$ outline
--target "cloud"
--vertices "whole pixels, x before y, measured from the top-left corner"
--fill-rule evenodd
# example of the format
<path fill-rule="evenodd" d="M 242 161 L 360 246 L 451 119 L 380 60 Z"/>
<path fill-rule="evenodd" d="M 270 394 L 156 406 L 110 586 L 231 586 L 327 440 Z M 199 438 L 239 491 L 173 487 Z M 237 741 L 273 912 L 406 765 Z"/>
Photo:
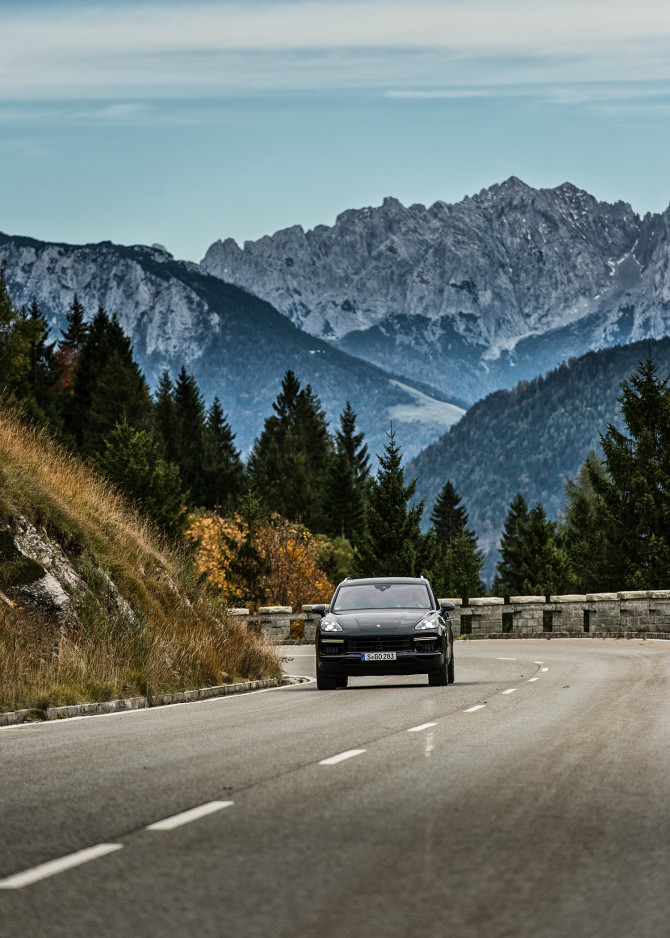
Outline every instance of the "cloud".
<path fill-rule="evenodd" d="M 3 55 L 0 70 L 0 95 L 7 100 L 70 97 L 199 96 L 284 89 L 397 87 L 398 92 L 444 87 L 444 97 L 453 85 L 571 81 L 670 80 L 670 22 L 666 0 L 641 0 L 633 5 L 622 0 L 509 0 L 402 0 L 299 0 L 292 2 L 122 4 L 26 5 L 11 8 L 3 16 Z"/>
<path fill-rule="evenodd" d="M 670 103 L 670 85 L 660 82 L 645 83 L 641 82 L 626 84 L 619 82 L 580 83 L 547 85 L 537 84 L 531 87 L 503 84 L 468 87 L 457 86 L 445 89 L 436 88 L 396 90 L 392 89 L 385 91 L 385 97 L 401 100 L 447 100 L 526 97 L 539 99 L 558 106 L 595 106 L 603 113 L 612 113 L 616 110 L 630 112 L 640 112 L 641 107 L 650 113 L 665 113 Z"/>

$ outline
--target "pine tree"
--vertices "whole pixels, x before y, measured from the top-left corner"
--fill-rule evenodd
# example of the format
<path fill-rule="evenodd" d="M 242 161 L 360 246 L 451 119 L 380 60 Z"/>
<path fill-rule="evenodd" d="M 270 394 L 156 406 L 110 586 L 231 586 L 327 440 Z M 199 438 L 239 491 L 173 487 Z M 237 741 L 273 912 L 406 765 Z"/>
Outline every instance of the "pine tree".
<path fill-rule="evenodd" d="M 67 328 L 61 331 L 61 339 L 59 343 L 60 348 L 72 350 L 76 352 L 80 350 L 89 332 L 89 327 L 85 321 L 85 313 L 83 305 L 80 302 L 76 293 L 66 315 Z"/>
<path fill-rule="evenodd" d="M 357 416 L 349 400 L 347 400 L 345 407 L 340 417 L 340 427 L 336 433 L 335 441 L 337 449 L 345 453 L 349 463 L 353 468 L 356 482 L 360 486 L 364 485 L 370 477 L 370 461 L 367 446 L 364 442 L 364 435 L 363 431 L 357 432 L 356 423 Z"/>
<path fill-rule="evenodd" d="M 592 477 L 605 478 L 606 470 L 603 462 L 592 449 L 579 469 L 575 479 L 567 479 L 564 488 L 566 499 L 562 529 L 562 538 L 568 557 L 573 588 L 579 593 L 607 591 L 609 586 L 605 551 L 603 505 L 593 486 Z"/>
<path fill-rule="evenodd" d="M 326 489 L 328 468 L 332 457 L 332 442 L 329 434 L 324 410 L 309 384 L 303 390 L 293 371 L 288 371 L 283 379 L 281 391 L 273 405 L 274 414 L 267 418 L 260 436 L 255 442 L 247 464 L 250 477 L 258 495 L 269 509 L 292 521 L 300 521 L 313 532 L 325 532 L 328 528 L 326 501 Z"/>
<path fill-rule="evenodd" d="M 521 568 L 521 545 L 522 529 L 528 518 L 528 506 L 522 493 L 518 492 L 510 504 L 502 533 L 499 547 L 501 559 L 496 565 L 497 574 L 494 583 L 494 591 L 504 595 L 521 594 L 523 587 L 523 574 Z"/>
<path fill-rule="evenodd" d="M 66 425 L 70 415 L 66 414 L 69 408 L 77 372 L 79 356 L 90 331 L 90 326 L 84 321 L 85 313 L 84 308 L 75 293 L 73 301 L 66 314 L 67 329 L 61 331 L 61 336 L 56 354 L 56 360 L 59 373 L 58 390 L 64 396 L 61 403 L 65 409 L 65 421 Z"/>
<path fill-rule="evenodd" d="M 538 503 L 529 511 L 527 519 L 519 526 L 519 537 L 517 551 L 518 573 L 521 580 L 520 594 L 533 595 L 546 595 L 563 593 L 570 580 L 568 558 L 557 535 L 557 524 L 548 519 L 542 505 Z"/>
<path fill-rule="evenodd" d="M 379 459 L 380 466 L 375 478 L 371 480 L 366 508 L 366 530 L 362 536 L 354 538 L 354 576 L 409 576 L 420 575 L 423 571 L 417 568 L 422 560 L 427 561 L 422 555 L 424 539 L 419 527 L 424 503 L 409 507 L 416 487 L 416 479 L 405 486 L 401 452 L 395 440 L 395 432 L 391 426 L 388 443 Z"/>
<path fill-rule="evenodd" d="M 125 419 L 138 430 L 148 427 L 151 411 L 151 404 L 148 389 L 142 373 L 134 360 L 131 342 L 124 333 L 115 315 L 110 318 L 103 307 L 99 308 L 89 327 L 79 351 L 72 393 L 65 405 L 65 429 L 83 452 L 90 455 L 102 451 L 105 438 L 112 432 L 117 422 Z"/>
<path fill-rule="evenodd" d="M 28 340 L 28 367 L 18 392 L 24 402 L 27 414 L 38 423 L 43 424 L 49 423 L 53 429 L 57 429 L 60 422 L 60 416 L 57 405 L 56 385 L 59 375 L 54 348 L 56 343 L 49 341 L 50 329 L 47 319 L 42 313 L 35 299 L 33 299 L 27 313 L 22 313 L 25 323 Z"/>
<path fill-rule="evenodd" d="M 166 368 L 161 375 L 155 397 L 154 412 L 154 423 L 157 435 L 162 444 L 164 456 L 169 460 L 175 461 L 177 457 L 178 443 L 178 430 L 176 410 L 174 395 L 174 386 Z"/>
<path fill-rule="evenodd" d="M 7 286 L 5 274 L 6 260 L 0 264 L 0 390 L 4 389 L 13 392 L 25 381 L 29 373 L 30 363 L 31 328 L 25 313 L 13 305 Z"/>
<path fill-rule="evenodd" d="M 601 523 L 603 534 L 606 577 L 611 589 L 645 589 L 656 588 L 667 581 L 670 569 L 670 377 L 659 379 L 655 363 L 650 354 L 637 368 L 630 379 L 622 381 L 619 399 L 627 433 L 622 433 L 610 423 L 601 438 L 607 473 L 603 476 L 590 472 L 592 485 L 602 501 Z"/>
<path fill-rule="evenodd" d="M 329 528 L 329 534 L 334 537 L 345 537 L 350 541 L 354 533 L 362 534 L 364 522 L 364 507 L 370 471 L 367 445 L 364 444 L 364 433 L 356 431 L 356 414 L 348 400 L 340 418 L 340 427 L 335 436 L 335 451 L 329 467 L 325 496 Z"/>
<path fill-rule="evenodd" d="M 150 394 L 144 377 L 134 360 L 124 357 L 115 349 L 105 363 L 91 392 L 89 412 L 82 434 L 82 452 L 92 454 L 101 451 L 107 438 L 118 422 L 125 421 L 135 429 L 148 429 L 151 423 L 152 407 Z"/>
<path fill-rule="evenodd" d="M 218 397 L 215 397 L 207 415 L 204 470 L 205 482 L 205 506 L 211 508 L 217 507 L 227 513 L 231 511 L 238 499 L 244 482 L 244 470 L 239 451 L 234 445 L 235 435 L 231 429 Z"/>
<path fill-rule="evenodd" d="M 484 552 L 478 549 L 476 534 L 468 528 L 468 514 L 451 481 L 447 480 L 437 498 L 430 518 L 437 541 L 444 553 L 444 562 L 446 566 L 444 591 L 446 595 L 467 599 L 485 592 L 485 586 L 480 578 L 485 556 Z"/>
<path fill-rule="evenodd" d="M 436 500 L 430 519 L 431 523 L 434 528 L 439 541 L 446 547 L 450 548 L 459 532 L 467 530 L 468 514 L 459 496 L 450 480 L 447 480 Z"/>
<path fill-rule="evenodd" d="M 338 447 L 332 458 L 328 471 L 325 493 L 325 503 L 328 520 L 328 534 L 334 537 L 342 537 L 350 541 L 355 533 L 362 533 L 364 522 L 364 502 L 361 488 L 357 482 L 355 471 L 344 450 Z"/>
<path fill-rule="evenodd" d="M 148 431 L 135 429 L 124 419 L 118 423 L 105 442 L 103 451 L 96 459 L 98 467 L 114 482 L 118 484 L 129 498 L 136 501 L 144 512 L 158 525 L 176 538 L 183 533 L 186 521 L 185 495 L 182 491 L 179 469 L 175 464 L 166 462 L 160 455 L 160 444 Z"/>
<path fill-rule="evenodd" d="M 205 453 L 206 421 L 204 400 L 193 375 L 188 374 L 183 365 L 176 380 L 174 395 L 176 426 L 174 445 L 175 458 L 180 468 L 184 484 L 189 488 L 192 504 L 204 506 L 207 500 L 205 473 Z"/>
<path fill-rule="evenodd" d="M 443 595 L 461 598 L 465 600 L 486 594 L 486 588 L 481 577 L 481 573 L 485 558 L 485 553 L 477 548 L 476 543 L 465 528 L 461 528 L 456 533 L 446 551 L 445 559 L 447 584 Z"/>
<path fill-rule="evenodd" d="M 236 524 L 241 536 L 240 542 L 230 537 L 226 537 L 227 556 L 221 559 L 226 580 L 235 586 L 229 599 L 232 603 L 262 603 L 265 597 L 263 581 L 271 572 L 270 564 L 260 547 L 259 541 L 262 525 L 267 521 L 267 513 L 262 503 L 251 487 L 241 499 Z"/>

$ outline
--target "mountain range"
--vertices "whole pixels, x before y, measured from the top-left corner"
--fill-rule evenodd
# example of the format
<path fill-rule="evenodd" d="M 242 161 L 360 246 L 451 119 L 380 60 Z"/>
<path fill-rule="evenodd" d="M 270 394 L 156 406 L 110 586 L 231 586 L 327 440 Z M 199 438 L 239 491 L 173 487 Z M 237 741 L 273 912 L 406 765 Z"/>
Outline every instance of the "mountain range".
<path fill-rule="evenodd" d="M 641 218 L 624 201 L 609 205 L 568 183 L 552 189 L 535 189 L 512 177 L 456 204 L 404 205 L 388 197 L 380 207 L 344 211 L 332 227 L 321 225 L 307 232 L 297 225 L 240 247 L 230 238 L 212 244 L 201 263 L 207 271 L 270 302 L 301 329 L 341 349 L 474 402 L 488 392 L 533 377 L 584 351 L 667 334 L 670 321 L 670 210 Z"/>
<path fill-rule="evenodd" d="M 661 338 L 670 332 L 670 210 L 641 218 L 625 202 L 605 203 L 568 183 L 552 189 L 533 189 L 514 177 L 455 204 L 405 207 L 393 198 L 378 207 L 345 211 L 331 227 L 321 225 L 308 232 L 296 226 L 239 247 L 231 238 L 212 244 L 201 264 L 175 260 L 161 245 L 125 247 L 108 242 L 74 246 L 0 234 L 0 258 L 7 258 L 7 280 L 14 302 L 26 305 L 35 297 L 57 333 L 76 292 L 91 317 L 99 304 L 117 314 L 153 387 L 164 367 L 174 374 L 184 364 L 195 376 L 207 400 L 219 395 L 244 453 L 258 434 L 288 368 L 318 393 L 333 427 L 347 398 L 353 403 L 372 452 L 381 452 L 392 419 L 403 449 L 428 508 L 448 477 L 463 497 L 483 546 L 494 549 L 508 503 L 518 489 L 532 502 L 540 499 L 553 517 L 560 510 L 564 477 L 574 474 L 608 419 L 616 420 L 618 384 L 633 368 L 647 346 L 667 355 Z"/>
<path fill-rule="evenodd" d="M 414 455 L 463 415 L 463 406 L 418 380 L 403 379 L 301 330 L 268 303 L 213 276 L 194 263 L 175 260 L 163 247 L 126 247 L 106 242 L 78 246 L 45 242 L 0 234 L 0 258 L 7 261 L 6 279 L 14 304 L 27 305 L 35 298 L 52 326 L 52 336 L 57 337 L 76 293 L 91 318 L 100 304 L 116 315 L 133 344 L 135 356 L 153 388 L 166 367 L 174 377 L 183 364 L 195 377 L 207 401 L 218 394 L 243 453 L 247 451 L 262 428 L 264 418 L 270 415 L 285 372 L 292 368 L 302 384 L 311 383 L 334 427 L 347 399 L 351 401 L 373 452 L 381 452 L 391 420 L 397 426 L 407 455 Z"/>

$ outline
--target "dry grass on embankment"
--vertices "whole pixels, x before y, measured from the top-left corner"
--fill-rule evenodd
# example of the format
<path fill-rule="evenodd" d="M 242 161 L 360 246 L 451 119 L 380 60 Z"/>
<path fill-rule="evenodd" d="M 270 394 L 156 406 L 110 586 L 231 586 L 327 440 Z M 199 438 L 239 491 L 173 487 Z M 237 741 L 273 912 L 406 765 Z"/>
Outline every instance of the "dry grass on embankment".
<path fill-rule="evenodd" d="M 280 666 L 274 650 L 227 615 L 216 595 L 200 580 L 186 557 L 170 547 L 109 484 L 43 433 L 25 426 L 11 408 L 0 406 L 0 519 L 9 526 L 20 514 L 62 547 L 87 588 L 70 593 L 77 620 L 65 625 L 41 614 L 0 604 L 0 710 L 49 706 L 194 688 L 239 679 L 254 679 L 280 675 Z M 109 577 L 130 607 L 119 606 L 111 595 Z"/>

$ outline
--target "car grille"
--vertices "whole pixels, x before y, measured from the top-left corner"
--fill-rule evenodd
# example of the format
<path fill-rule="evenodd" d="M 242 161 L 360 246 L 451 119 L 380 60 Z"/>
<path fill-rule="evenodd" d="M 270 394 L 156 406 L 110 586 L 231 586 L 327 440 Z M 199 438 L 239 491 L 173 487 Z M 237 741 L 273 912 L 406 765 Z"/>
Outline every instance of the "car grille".
<path fill-rule="evenodd" d="M 347 649 L 349 653 L 373 652 L 378 651 L 412 651 L 412 641 L 410 637 L 380 637 L 375 636 L 368 638 L 362 637 L 348 638 Z"/>

